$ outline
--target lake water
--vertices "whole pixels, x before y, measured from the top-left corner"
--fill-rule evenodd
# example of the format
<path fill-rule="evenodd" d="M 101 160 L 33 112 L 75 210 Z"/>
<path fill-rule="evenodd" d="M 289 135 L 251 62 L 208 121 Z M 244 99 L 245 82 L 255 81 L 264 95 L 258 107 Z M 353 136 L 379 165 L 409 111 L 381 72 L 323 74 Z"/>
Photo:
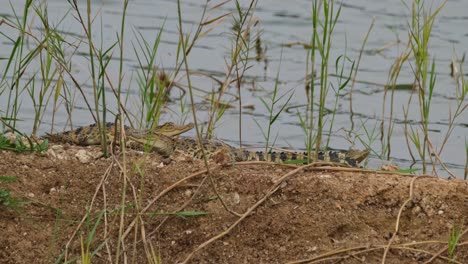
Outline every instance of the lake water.
<path fill-rule="evenodd" d="M 353 94 L 353 124 L 350 120 L 349 95 L 343 95 L 339 99 L 330 141 L 330 147 L 339 149 L 362 148 L 362 144 L 354 138 L 348 139 L 346 130 L 354 130 L 365 142 L 369 142 L 365 130 L 376 138 L 371 145 L 375 151 L 368 166 L 375 168 L 382 163 L 378 157 L 382 144 L 379 140 L 379 125 L 384 118 L 388 127 L 389 106 L 383 118 L 384 89 L 390 70 L 396 59 L 405 49 L 408 38 L 408 26 L 411 11 L 399 1 L 373 1 L 357 0 L 343 5 L 334 33 L 330 58 L 330 73 L 334 73 L 335 60 L 342 54 L 357 61 L 364 37 L 375 17 L 375 24 L 371 32 L 362 57 Z M 276 138 L 276 146 L 304 150 L 304 135 L 296 112 L 305 113 L 306 97 L 304 79 L 306 73 L 307 51 L 300 45 L 285 47 L 289 43 L 309 43 L 312 29 L 311 20 L 312 1 L 300 0 L 290 1 L 271 0 L 258 2 L 254 15 L 259 22 L 252 29 L 252 35 L 261 34 L 262 45 L 266 46 L 267 62 L 251 60 L 241 90 L 243 104 L 252 108 L 242 108 L 242 144 L 261 147 L 265 140 L 256 122 L 266 130 L 268 122 L 268 112 L 260 99 L 271 99 L 277 73 L 279 93 L 294 92 L 289 105 L 272 126 L 272 140 Z M 438 150 L 449 127 L 450 111 L 454 111 L 456 104 L 456 80 L 450 76 L 450 64 L 455 54 L 461 59 L 468 46 L 468 15 L 468 0 L 448 1 L 436 19 L 431 37 L 430 54 L 436 63 L 437 81 L 430 113 L 430 139 Z M 141 33 L 148 42 L 152 43 L 160 29 L 164 28 L 156 64 L 170 74 L 174 70 L 179 36 L 177 22 L 177 2 L 172 0 L 160 1 L 130 1 L 126 19 L 126 33 L 124 41 L 124 91 L 129 93 L 128 110 L 136 111 L 139 105 L 136 69 L 139 65 L 132 45 L 137 45 L 136 36 Z M 223 80 L 233 38 L 232 32 L 233 16 L 227 16 L 223 22 L 206 36 L 197 41 L 188 58 L 193 84 L 202 91 L 195 91 L 199 122 L 207 122 L 209 105 L 202 98 L 208 96 L 211 91 L 219 89 L 219 84 L 208 76 Z M 73 76 L 77 79 L 88 99 L 92 102 L 93 92 L 91 87 L 89 57 L 79 55 L 89 53 L 87 44 L 78 42 L 83 39 L 83 30 L 68 2 L 60 0 L 47 1 L 50 26 L 57 26 L 67 41 L 80 46 L 71 63 Z M 116 41 L 116 35 L 120 30 L 122 11 L 122 1 L 112 0 L 92 1 L 92 13 L 98 14 L 94 22 L 93 35 L 97 45 L 106 49 Z M 404 114 L 402 110 L 407 104 L 411 91 L 395 91 L 393 118 L 395 122 L 391 139 L 391 160 L 403 168 L 407 168 L 412 164 L 404 131 Z M 467 156 L 465 152 L 468 127 L 468 114 L 466 110 L 455 121 L 453 131 L 440 157 L 455 174 L 463 176 Z M 216 137 L 235 145 L 239 144 L 239 105 L 233 96 L 227 95 L 223 100 L 232 104 L 218 123 L 215 132 Z M 182 1 L 183 31 L 193 36 L 205 5 L 205 1 Z M 163 121 L 188 122 L 192 120 L 191 114 L 181 114 L 178 88 L 173 90 L 171 97 L 173 101 L 164 112 Z M 18 124 L 19 129 L 30 132 L 34 115 L 34 109 L 27 93 L 22 92 L 19 118 L 25 121 Z M 72 116 L 75 125 L 86 125 L 93 121 L 78 91 Z M 23 13 L 23 1 L 12 1 L 11 6 L 5 4 L 0 13 L 3 18 L 13 20 L 13 8 L 18 15 Z M 117 86 L 119 64 L 118 59 L 119 53 L 117 48 L 107 70 L 113 85 Z M 5 111 L 8 98 L 8 89 L 12 84 L 11 73 L 0 87 L 0 110 Z M 223 14 L 236 12 L 234 2 L 229 2 L 217 9 L 208 11 L 207 18 L 212 19 Z M 401 71 L 397 84 L 411 84 L 414 80 L 414 69 L 407 63 Z M 408 118 L 414 129 L 419 129 L 419 110 L 415 93 Z M 63 105 L 56 114 L 53 127 L 59 132 L 67 123 L 68 115 Z M 13 47 L 11 41 L 0 35 L 0 58 L 8 57 Z M 40 131 L 50 131 L 53 108 L 48 106 Z M 20 87 L 24 86 L 38 70 L 32 63 L 22 77 Z M 31 31 L 40 36 L 42 29 L 37 17 L 33 18 L 31 9 L 30 21 Z M 14 39 L 18 34 L 4 23 L 0 28 L 0 32 Z M 185 73 L 182 69 L 177 80 L 182 87 L 186 87 Z M 334 108 L 335 98 L 331 89 L 326 107 Z M 117 106 L 114 100 L 108 99 L 108 108 L 114 112 Z M 233 84 L 228 91 L 234 95 L 238 91 Z M 398 41 L 402 42 L 377 52 L 381 48 Z M 6 60 L 0 60 L 0 69 L 6 68 Z M 222 3 L 210 1 L 209 8 Z M 112 92 L 107 88 L 107 98 L 113 98 Z M 74 49 L 66 49 L 66 56 L 70 56 Z M 440 4 L 434 1 L 432 11 Z M 331 82 L 336 85 L 336 78 L 330 77 Z M 342 93 L 349 92 L 349 84 Z M 331 115 L 327 115 L 327 128 Z M 250 2 L 242 1 L 246 7 Z M 188 96 L 181 99 L 188 102 Z M 81 7 L 84 15 L 85 7 Z M 349 63 L 345 70 L 349 71 Z"/>

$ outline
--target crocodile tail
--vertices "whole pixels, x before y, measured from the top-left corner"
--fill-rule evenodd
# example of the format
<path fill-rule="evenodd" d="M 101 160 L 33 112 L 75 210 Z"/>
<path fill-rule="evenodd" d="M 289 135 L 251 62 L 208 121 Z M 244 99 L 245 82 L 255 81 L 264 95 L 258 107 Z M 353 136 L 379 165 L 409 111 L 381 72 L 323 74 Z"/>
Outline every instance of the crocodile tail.
<path fill-rule="evenodd" d="M 49 133 L 46 132 L 44 136 L 43 136 L 44 138 L 49 140 L 51 142 L 63 142 L 64 137 L 62 133 L 57 134 L 53 134 Z"/>
<path fill-rule="evenodd" d="M 249 151 L 243 151 L 243 153 L 241 153 L 242 158 L 238 160 L 247 161 L 264 161 L 282 163 L 290 161 L 303 161 L 300 163 L 306 163 L 307 161 L 307 157 L 306 153 L 288 152 L 271 152 L 255 151 L 257 152 Z"/>
<path fill-rule="evenodd" d="M 306 164 L 308 161 L 308 156 L 306 152 L 266 152 L 258 151 L 256 152 L 244 151 L 236 156 L 238 161 L 264 161 L 282 163 L 295 163 Z M 354 167 L 358 167 L 360 160 L 347 156 L 346 152 L 334 151 L 320 151 L 318 153 L 317 160 L 322 161 L 344 164 L 350 166 Z"/>
<path fill-rule="evenodd" d="M 46 133 L 44 137 L 45 138 L 49 140 L 50 142 L 61 143 L 66 143 L 78 145 L 81 145 L 79 140 L 76 134 L 71 131 L 67 131 L 67 132 L 60 133 L 56 133 L 50 134 L 52 133 Z"/>
<path fill-rule="evenodd" d="M 100 145 L 100 137 L 95 135 L 100 135 L 96 132 L 96 128 L 93 126 L 87 126 L 85 127 L 80 127 L 74 130 L 64 132 L 60 133 L 51 134 L 47 133 L 45 137 L 52 142 L 61 143 L 66 143 L 85 146 L 92 145 Z"/>

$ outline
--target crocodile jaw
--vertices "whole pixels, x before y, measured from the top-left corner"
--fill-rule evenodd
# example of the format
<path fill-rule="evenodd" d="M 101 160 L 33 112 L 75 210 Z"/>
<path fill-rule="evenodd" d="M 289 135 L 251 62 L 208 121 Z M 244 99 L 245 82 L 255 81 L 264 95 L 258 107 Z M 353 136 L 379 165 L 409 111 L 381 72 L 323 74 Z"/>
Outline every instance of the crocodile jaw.
<path fill-rule="evenodd" d="M 185 125 L 177 125 L 172 122 L 169 122 L 157 127 L 155 133 L 162 135 L 171 137 L 179 135 L 186 132 L 190 130 L 194 127 L 194 123 L 190 123 Z"/>

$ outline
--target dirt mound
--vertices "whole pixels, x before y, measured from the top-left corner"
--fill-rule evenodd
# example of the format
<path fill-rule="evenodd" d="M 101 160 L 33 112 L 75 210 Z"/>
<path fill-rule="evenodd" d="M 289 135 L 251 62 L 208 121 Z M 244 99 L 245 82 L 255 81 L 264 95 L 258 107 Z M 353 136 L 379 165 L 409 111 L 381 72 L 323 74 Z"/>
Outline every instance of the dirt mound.
<path fill-rule="evenodd" d="M 11 198 L 25 202 L 16 206 L 0 204 L 0 263 L 52 263 L 59 259 L 64 260 L 81 259 L 80 236 L 84 242 L 92 236 L 91 252 L 97 249 L 91 263 L 107 263 L 116 261 L 124 176 L 127 184 L 123 234 L 124 238 L 119 257 L 119 262 L 126 258 L 129 263 L 147 263 L 149 255 L 161 256 L 162 263 L 179 263 L 190 257 L 187 263 L 381 263 L 383 258 L 389 263 L 449 263 L 447 249 L 451 231 L 459 229 L 462 234 L 454 253 L 454 263 L 468 263 L 468 253 L 464 221 L 468 214 L 468 181 L 448 180 L 422 176 L 418 177 L 347 169 L 315 168 L 298 168 L 268 164 L 237 164 L 233 166 L 212 166 L 210 177 L 204 172 L 203 162 L 185 157 L 177 157 L 165 166 L 157 155 L 146 156 L 135 152 L 128 152 L 127 174 L 121 173 L 123 167 L 121 154 L 110 158 L 99 158 L 99 149 L 94 147 L 52 146 L 49 152 L 43 155 L 0 152 L 0 176 L 15 177 L 16 181 L 0 181 L 0 190 L 9 190 Z M 139 211 L 141 221 L 133 221 Z"/>

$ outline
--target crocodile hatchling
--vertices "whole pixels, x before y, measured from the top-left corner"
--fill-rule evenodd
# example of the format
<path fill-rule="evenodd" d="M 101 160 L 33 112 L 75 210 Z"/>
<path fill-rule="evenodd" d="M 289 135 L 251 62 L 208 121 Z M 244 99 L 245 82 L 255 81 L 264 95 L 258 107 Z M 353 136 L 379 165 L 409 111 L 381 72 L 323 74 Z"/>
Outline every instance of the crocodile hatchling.
<path fill-rule="evenodd" d="M 84 146 L 93 145 L 99 145 L 101 141 L 101 136 L 99 128 L 96 124 L 91 124 L 91 125 L 80 127 L 76 129 L 59 133 L 51 134 L 47 133 L 44 137 L 53 142 L 62 143 L 67 143 Z M 153 134 L 162 135 L 170 137 L 181 134 L 193 128 L 194 126 L 192 122 L 186 125 L 177 125 L 171 122 L 164 123 L 166 124 L 158 126 L 154 130 L 148 129 L 135 129 L 128 126 L 124 126 L 125 134 L 130 137 L 146 138 L 148 135 Z M 113 123 L 110 122 L 106 123 L 104 128 L 110 141 L 113 141 L 116 130 L 119 135 L 119 126 L 117 126 Z"/>
<path fill-rule="evenodd" d="M 193 128 L 194 124 L 179 125 L 169 122 L 157 127 L 153 130 L 141 130 L 135 129 L 125 126 L 125 132 L 127 139 L 127 147 L 137 150 L 150 150 L 163 156 L 167 157 L 177 151 L 190 155 L 195 158 L 200 159 L 203 157 L 199 142 L 196 138 L 186 137 L 175 137 Z M 307 153 L 287 152 L 269 152 L 267 153 L 259 151 L 255 152 L 233 147 L 219 140 L 210 140 L 202 139 L 203 150 L 209 159 L 216 158 L 216 156 L 230 156 L 231 160 L 240 161 L 270 161 L 274 162 L 301 161 L 307 161 Z M 46 134 L 46 138 L 53 142 L 74 144 L 79 145 L 100 145 L 100 135 L 98 126 L 94 124 L 73 130 L 55 134 Z M 317 160 L 331 162 L 353 167 L 359 167 L 359 163 L 366 159 L 370 150 L 364 150 L 334 151 L 335 150 L 319 151 Z M 107 123 L 105 127 L 108 138 L 112 141 L 114 139 L 115 131 L 119 131 L 113 123 Z"/>

